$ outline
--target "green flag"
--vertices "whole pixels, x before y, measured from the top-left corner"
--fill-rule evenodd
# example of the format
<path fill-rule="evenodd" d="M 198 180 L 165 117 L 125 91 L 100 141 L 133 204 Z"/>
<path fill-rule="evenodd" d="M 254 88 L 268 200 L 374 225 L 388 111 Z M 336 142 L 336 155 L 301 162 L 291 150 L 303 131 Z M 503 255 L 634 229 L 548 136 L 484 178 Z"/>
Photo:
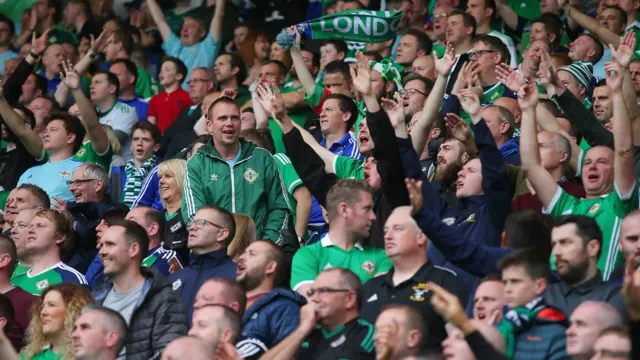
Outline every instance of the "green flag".
<path fill-rule="evenodd" d="M 295 25 L 301 33 L 302 33 L 308 38 L 316 40 L 339 39 L 346 41 L 362 42 L 367 43 L 380 43 L 395 38 L 397 27 L 403 15 L 403 12 L 379 11 L 357 10 L 351 10 L 324 16 L 320 18 L 308 21 Z M 292 39 L 285 39 L 285 35 L 290 36 L 284 29 L 279 35 L 277 39 L 279 44 L 288 48 L 291 46 Z"/>

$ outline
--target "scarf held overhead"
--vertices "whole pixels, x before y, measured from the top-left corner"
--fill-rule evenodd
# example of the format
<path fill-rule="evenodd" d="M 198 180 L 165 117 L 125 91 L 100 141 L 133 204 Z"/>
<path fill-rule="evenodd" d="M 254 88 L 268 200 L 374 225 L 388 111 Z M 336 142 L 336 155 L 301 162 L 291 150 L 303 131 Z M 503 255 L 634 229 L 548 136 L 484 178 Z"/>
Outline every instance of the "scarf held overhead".
<path fill-rule="evenodd" d="M 317 40 L 338 39 L 350 41 L 369 43 L 381 43 L 395 38 L 397 26 L 402 18 L 404 12 L 378 11 L 352 10 L 331 14 L 295 25 L 300 32 L 304 34 L 306 38 Z M 278 43 L 286 49 L 292 46 L 293 39 L 286 29 L 283 29 L 277 38 Z"/>

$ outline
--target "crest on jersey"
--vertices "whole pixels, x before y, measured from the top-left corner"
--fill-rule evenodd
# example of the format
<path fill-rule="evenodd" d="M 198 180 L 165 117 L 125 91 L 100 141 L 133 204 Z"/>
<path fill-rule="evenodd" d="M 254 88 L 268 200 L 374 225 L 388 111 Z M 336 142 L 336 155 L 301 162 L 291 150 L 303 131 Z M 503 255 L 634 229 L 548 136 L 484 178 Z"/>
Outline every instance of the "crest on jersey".
<path fill-rule="evenodd" d="M 65 171 L 61 171 L 59 174 L 60 177 L 63 178 L 70 176 L 72 174 L 67 170 L 63 170 Z"/>
<path fill-rule="evenodd" d="M 252 169 L 250 168 L 246 170 L 244 174 L 244 179 L 251 184 L 252 184 L 256 181 L 258 177 L 258 173 Z"/>
<path fill-rule="evenodd" d="M 49 285 L 47 278 L 36 283 L 36 286 L 38 290 L 42 291 L 46 289 Z"/>
<path fill-rule="evenodd" d="M 373 274 L 376 269 L 376 265 L 371 261 L 370 260 L 366 260 L 362 265 L 361 268 L 366 271 L 369 275 Z"/>
<path fill-rule="evenodd" d="M 455 223 L 455 219 L 454 217 L 450 217 L 448 218 L 442 219 L 442 222 L 448 226 L 450 226 L 454 224 Z"/>
<path fill-rule="evenodd" d="M 594 214 L 600 209 L 601 205 L 600 203 L 596 203 L 591 206 L 587 213 L 590 215 L 592 215 Z"/>
<path fill-rule="evenodd" d="M 76 154 L 77 157 L 81 157 L 81 156 L 85 155 L 86 151 L 87 150 L 83 148 L 79 150 L 78 151 Z"/>
<path fill-rule="evenodd" d="M 172 287 L 174 291 L 176 291 L 180 288 L 182 284 L 181 279 L 177 279 L 177 280 L 173 282 Z"/>
<path fill-rule="evenodd" d="M 425 294 L 430 291 L 430 288 L 428 284 L 424 283 L 420 283 L 412 287 L 414 294 L 410 296 L 411 300 L 419 302 L 423 302 L 425 299 Z"/>

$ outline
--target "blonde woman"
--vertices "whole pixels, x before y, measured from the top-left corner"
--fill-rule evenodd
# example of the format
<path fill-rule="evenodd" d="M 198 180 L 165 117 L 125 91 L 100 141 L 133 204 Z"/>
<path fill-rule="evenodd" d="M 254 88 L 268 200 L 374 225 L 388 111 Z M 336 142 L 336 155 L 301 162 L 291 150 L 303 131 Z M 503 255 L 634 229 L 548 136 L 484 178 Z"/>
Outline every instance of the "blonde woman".
<path fill-rule="evenodd" d="M 182 261 L 188 263 L 189 250 L 187 246 L 188 232 L 188 227 L 184 224 L 181 212 L 181 205 L 184 186 L 183 182 L 187 161 L 180 159 L 171 159 L 160 163 L 158 170 L 158 179 L 160 198 L 165 210 L 166 227 L 163 237 L 164 241 L 164 248 L 174 250 L 178 252 Z"/>
<path fill-rule="evenodd" d="M 235 235 L 228 247 L 228 255 L 236 262 L 240 256 L 251 243 L 255 241 L 257 237 L 256 232 L 256 226 L 254 220 L 250 217 L 244 214 L 238 213 L 233 213 L 236 227 Z"/>
<path fill-rule="evenodd" d="M 72 360 L 74 356 L 71 336 L 75 322 L 80 315 L 82 309 L 87 305 L 95 302 L 91 294 L 85 287 L 74 284 L 65 283 L 49 286 L 34 303 L 31 313 L 31 320 L 27 330 L 26 338 L 27 344 L 23 349 L 21 355 L 21 360 L 44 360 L 51 359 Z"/>

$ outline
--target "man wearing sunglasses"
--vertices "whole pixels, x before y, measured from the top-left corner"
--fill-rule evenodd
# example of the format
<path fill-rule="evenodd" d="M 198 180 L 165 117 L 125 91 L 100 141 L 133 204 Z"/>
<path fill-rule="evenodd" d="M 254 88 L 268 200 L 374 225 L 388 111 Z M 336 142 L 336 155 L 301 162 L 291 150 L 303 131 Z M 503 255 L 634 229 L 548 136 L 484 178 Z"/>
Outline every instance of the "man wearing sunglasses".
<path fill-rule="evenodd" d="M 192 221 L 188 224 L 189 234 L 187 246 L 191 251 L 189 266 L 170 275 L 169 280 L 180 297 L 183 305 L 187 309 L 189 328 L 193 317 L 193 308 L 196 295 L 199 289 L 206 280 L 215 277 L 235 279 L 237 266 L 227 254 L 227 247 L 235 234 L 235 221 L 232 214 L 226 210 L 219 207 L 206 205 L 200 208 L 195 214 Z"/>
<path fill-rule="evenodd" d="M 319 274 L 314 283 L 307 291 L 309 303 L 301 308 L 299 325 L 292 333 L 267 353 L 260 360 L 287 359 L 302 359 L 306 360 L 319 359 L 375 359 L 374 340 L 374 328 L 371 324 L 360 317 L 361 287 L 361 282 L 357 275 L 350 270 L 339 268 L 334 268 L 323 271 Z"/>

